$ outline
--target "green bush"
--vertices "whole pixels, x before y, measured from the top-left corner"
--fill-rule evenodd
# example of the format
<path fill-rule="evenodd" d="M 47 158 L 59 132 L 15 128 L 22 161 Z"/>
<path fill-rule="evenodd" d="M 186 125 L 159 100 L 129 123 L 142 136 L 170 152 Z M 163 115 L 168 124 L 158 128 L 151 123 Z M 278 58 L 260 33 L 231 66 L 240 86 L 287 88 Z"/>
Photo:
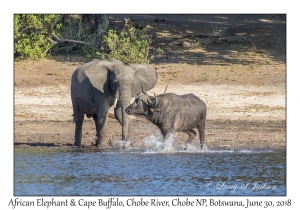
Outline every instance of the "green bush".
<path fill-rule="evenodd" d="M 133 27 L 130 28 L 126 28 L 120 31 L 119 33 L 113 30 L 109 30 L 107 35 L 102 38 L 106 43 L 107 47 L 102 47 L 100 51 L 96 53 L 101 58 L 108 58 L 120 60 L 126 64 L 135 63 L 149 63 L 148 55 L 149 47 L 151 41 L 150 36 L 146 34 L 147 30 L 146 28 L 142 29 L 137 29 Z"/>
<path fill-rule="evenodd" d="M 53 45 L 46 37 L 51 37 L 51 28 L 52 24 L 55 24 L 60 15 L 48 14 L 15 14 L 14 17 L 14 55 L 23 59 L 27 58 L 34 59 L 42 58 L 46 56 L 48 51 Z"/>
<path fill-rule="evenodd" d="M 73 46 L 78 46 L 77 49 L 81 50 L 84 54 L 86 59 L 96 58 L 105 59 L 115 59 L 120 60 L 126 64 L 135 63 L 149 63 L 148 55 L 149 47 L 151 40 L 147 32 L 147 28 L 139 29 L 132 27 L 126 27 L 119 31 L 110 30 L 101 38 L 98 37 L 90 31 L 86 30 L 86 26 L 85 26 L 81 15 L 69 15 L 64 23 L 57 24 L 57 20 L 59 19 L 59 15 L 49 14 L 16 14 L 14 17 L 14 56 L 23 59 L 38 59 L 47 56 L 47 54 L 54 46 L 55 41 L 51 41 L 52 39 L 57 40 L 57 37 L 63 37 L 61 38 L 76 41 L 81 41 L 88 44 L 77 44 L 73 41 Z M 97 48 L 89 46 L 88 43 L 95 45 L 101 43 L 105 43 L 101 48 Z M 59 47 L 65 46 L 65 43 L 56 42 L 56 51 L 59 51 Z M 52 33 L 53 29 L 55 33 L 55 37 Z"/>

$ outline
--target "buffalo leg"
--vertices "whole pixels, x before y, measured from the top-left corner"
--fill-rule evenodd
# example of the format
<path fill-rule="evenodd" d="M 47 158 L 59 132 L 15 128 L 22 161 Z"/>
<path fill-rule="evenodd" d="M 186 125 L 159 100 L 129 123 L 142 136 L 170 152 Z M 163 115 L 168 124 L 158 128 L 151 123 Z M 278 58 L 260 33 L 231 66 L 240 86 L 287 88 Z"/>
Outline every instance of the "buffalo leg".
<path fill-rule="evenodd" d="M 204 132 L 205 128 L 205 118 L 203 118 L 202 120 L 201 118 L 200 125 L 199 123 L 198 127 L 199 132 L 200 140 L 201 149 L 203 149 L 205 141 L 205 130 Z"/>
<path fill-rule="evenodd" d="M 196 133 L 192 128 L 191 130 L 187 132 L 188 136 L 189 136 L 186 142 L 186 145 L 190 143 L 191 143 L 191 141 L 195 138 L 196 134 Z"/>
<path fill-rule="evenodd" d="M 172 127 L 171 129 L 171 124 L 167 121 L 165 122 L 163 122 L 160 126 L 159 124 L 159 128 L 161 132 L 161 133 L 163 136 L 164 141 L 170 136 L 173 131 Z"/>

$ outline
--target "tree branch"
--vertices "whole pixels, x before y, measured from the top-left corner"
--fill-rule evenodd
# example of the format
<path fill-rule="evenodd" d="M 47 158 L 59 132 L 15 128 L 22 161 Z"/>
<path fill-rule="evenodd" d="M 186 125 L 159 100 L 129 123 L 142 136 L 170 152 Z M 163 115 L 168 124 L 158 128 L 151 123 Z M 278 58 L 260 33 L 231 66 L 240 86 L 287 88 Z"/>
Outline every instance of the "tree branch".
<path fill-rule="evenodd" d="M 82 41 L 67 39 L 61 39 L 59 40 L 60 44 L 62 42 L 66 42 L 78 44 L 86 45 L 94 49 L 98 49 L 98 46 L 95 44 Z"/>
<path fill-rule="evenodd" d="M 82 41 L 77 40 L 67 39 L 62 38 L 62 39 L 57 36 L 54 31 L 52 31 L 52 35 L 57 41 L 52 40 L 51 38 L 47 38 L 51 43 L 56 44 L 65 42 L 78 44 L 85 45 L 86 45 L 93 49 L 97 49 L 99 48 L 96 44 L 92 43 L 90 43 Z"/>
<path fill-rule="evenodd" d="M 61 43 L 65 42 L 70 43 L 78 44 L 82 45 L 85 45 L 93 49 L 98 49 L 99 47 L 98 45 L 94 43 L 90 43 L 83 41 L 75 40 L 71 39 L 59 38 L 55 33 L 55 29 L 57 24 L 61 23 L 64 21 L 65 15 L 60 15 L 59 19 L 55 24 L 54 22 L 51 26 L 52 35 L 51 33 L 52 37 L 52 38 L 48 38 L 50 37 L 47 38 L 51 43 L 55 45 Z M 102 27 L 103 26 L 98 24 L 104 22 L 105 24 L 103 25 L 108 28 L 109 22 L 108 15 L 99 15 L 98 19 L 100 20 L 99 23 L 97 23 L 99 27 Z M 53 37 L 56 41 L 52 40 Z M 108 30 L 106 28 L 104 29 Z M 101 29 L 103 28 L 99 28 Z M 100 44 L 101 46 L 101 43 Z"/>
<path fill-rule="evenodd" d="M 59 43 L 55 41 L 48 37 L 47 36 L 47 40 L 48 40 L 54 45 Z"/>

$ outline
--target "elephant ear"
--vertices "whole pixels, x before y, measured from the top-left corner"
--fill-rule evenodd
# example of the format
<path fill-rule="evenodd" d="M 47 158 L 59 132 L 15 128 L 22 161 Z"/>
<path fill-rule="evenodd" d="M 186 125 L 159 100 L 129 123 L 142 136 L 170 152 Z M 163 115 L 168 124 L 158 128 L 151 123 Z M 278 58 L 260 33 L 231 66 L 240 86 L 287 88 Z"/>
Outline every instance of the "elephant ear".
<path fill-rule="evenodd" d="M 134 83 L 132 84 L 131 91 L 131 97 L 135 97 L 140 93 L 144 93 L 149 90 L 150 90 L 154 87 L 156 83 L 158 78 L 157 73 L 157 71 L 149 66 L 150 65 L 136 64 L 131 64 L 130 67 L 134 69 L 135 72 L 134 77 Z"/>
<path fill-rule="evenodd" d="M 110 91 L 109 80 L 110 70 L 109 70 L 112 65 L 111 61 L 103 60 L 93 60 L 89 66 L 85 69 L 85 73 L 94 87 L 99 90 L 103 93 Z"/>

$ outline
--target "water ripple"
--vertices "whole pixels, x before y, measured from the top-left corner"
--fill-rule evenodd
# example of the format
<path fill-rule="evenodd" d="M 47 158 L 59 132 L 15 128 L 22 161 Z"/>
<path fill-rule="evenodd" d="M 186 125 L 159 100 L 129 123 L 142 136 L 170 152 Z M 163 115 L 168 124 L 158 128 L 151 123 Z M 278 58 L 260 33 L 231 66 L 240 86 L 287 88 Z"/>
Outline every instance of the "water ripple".
<path fill-rule="evenodd" d="M 149 138 L 144 140 L 149 144 L 145 149 L 114 150 L 110 151 L 46 148 L 15 148 L 14 180 L 15 195 L 112 195 L 165 195 L 183 195 L 187 196 L 196 195 L 286 195 L 286 150 L 224 150 L 208 149 L 204 152 L 197 148 L 191 151 L 173 147 L 169 144 L 163 144 L 164 148 L 157 147 L 162 145 L 159 139 Z M 250 186 L 261 185 L 265 184 L 276 188 L 274 189 L 246 190 L 242 188 L 242 183 L 246 183 Z M 237 186 L 235 191 L 229 190 L 230 186 Z"/>

